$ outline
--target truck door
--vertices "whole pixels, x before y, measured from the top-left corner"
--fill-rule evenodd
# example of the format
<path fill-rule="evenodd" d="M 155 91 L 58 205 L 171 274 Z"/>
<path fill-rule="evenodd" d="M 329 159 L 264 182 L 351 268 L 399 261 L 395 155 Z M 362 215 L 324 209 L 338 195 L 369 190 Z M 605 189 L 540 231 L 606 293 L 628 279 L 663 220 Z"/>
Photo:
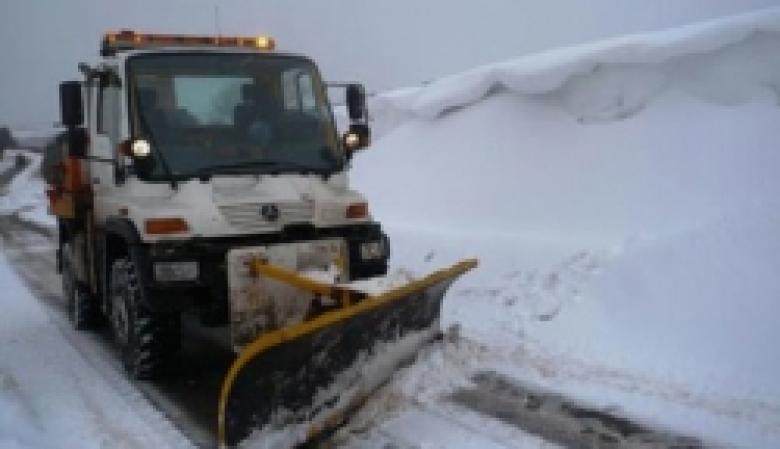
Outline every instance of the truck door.
<path fill-rule="evenodd" d="M 95 220 L 101 224 L 111 212 L 107 207 L 107 196 L 115 191 L 116 185 L 115 172 L 116 162 L 112 163 L 106 161 L 116 161 L 118 156 L 116 153 L 120 138 L 120 88 L 115 76 L 100 76 L 97 81 L 96 92 L 94 96 L 93 122 L 90 127 L 90 156 L 95 157 L 90 163 L 90 179 L 94 196 L 94 210 Z"/>

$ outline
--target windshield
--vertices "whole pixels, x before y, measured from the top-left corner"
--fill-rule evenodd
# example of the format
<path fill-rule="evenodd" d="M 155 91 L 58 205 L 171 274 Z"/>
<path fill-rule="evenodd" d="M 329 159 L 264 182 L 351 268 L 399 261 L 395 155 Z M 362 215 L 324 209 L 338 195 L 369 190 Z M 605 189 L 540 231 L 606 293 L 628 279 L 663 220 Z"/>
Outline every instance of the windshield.
<path fill-rule="evenodd" d="M 174 178 L 207 175 L 217 173 L 260 173 L 293 171 L 332 172 L 340 169 L 343 159 L 329 106 L 316 68 L 309 60 L 299 57 L 239 53 L 227 54 L 192 53 L 139 55 L 128 60 L 132 137 L 149 140 L 155 161 L 143 177 L 151 179 L 167 178 L 166 162 Z"/>

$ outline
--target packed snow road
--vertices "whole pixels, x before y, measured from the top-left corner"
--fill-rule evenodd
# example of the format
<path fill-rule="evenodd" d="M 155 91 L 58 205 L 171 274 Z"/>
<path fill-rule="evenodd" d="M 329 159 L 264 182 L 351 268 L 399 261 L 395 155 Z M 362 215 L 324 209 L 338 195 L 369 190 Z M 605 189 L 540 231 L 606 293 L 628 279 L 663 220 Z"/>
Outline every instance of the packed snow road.
<path fill-rule="evenodd" d="M 157 408 L 171 420 L 189 440 L 201 447 L 212 447 L 215 440 L 216 402 L 223 375 L 232 360 L 232 355 L 213 334 L 200 331 L 195 326 L 185 326 L 186 337 L 183 341 L 183 360 L 179 380 L 167 382 L 133 382 L 134 386 Z M 96 333 L 76 333 L 70 329 L 65 304 L 60 291 L 60 279 L 56 272 L 53 241 L 54 233 L 51 229 L 20 220 L 16 215 L 0 217 L 0 234 L 3 244 L 3 251 L 9 261 L 28 287 L 47 308 L 52 320 L 86 360 L 95 361 L 102 374 L 109 376 L 124 375 L 118 354 L 106 329 Z"/>
<path fill-rule="evenodd" d="M 589 408 L 488 369 L 481 371 L 472 364 L 461 363 L 477 352 L 485 353 L 485 348 L 459 335 L 456 329 L 450 329 L 441 340 L 436 342 L 419 356 L 419 366 L 406 369 L 380 391 L 356 417 L 324 440 L 314 443 L 316 447 L 404 449 L 426 447 L 469 448 L 520 448 L 547 447 L 592 448 L 600 447 L 651 448 L 698 448 L 704 446 L 698 440 L 662 432 L 656 432 L 617 415 L 614 411 Z M 41 301 L 58 330 L 90 365 L 115 384 L 126 382 L 118 355 L 106 330 L 95 333 L 72 331 L 68 319 L 54 260 L 56 233 L 50 225 L 21 217 L 22 210 L 31 211 L 32 205 L 26 204 L 19 211 L 0 215 L 0 238 L 4 255 L 30 290 Z M 220 382 L 233 357 L 219 331 L 202 330 L 193 320 L 185 320 L 183 331 L 184 350 L 178 379 L 164 382 L 134 382 L 130 383 L 192 443 L 202 447 L 212 447 L 215 441 L 216 403 Z M 29 155 L 4 171 L 6 186 L 15 178 L 37 170 L 37 157 Z M 397 395 L 398 388 L 416 381 L 415 376 L 424 376 L 426 400 L 404 399 Z M 442 358 L 454 368 L 451 373 L 426 370 Z M 467 376 L 454 384 L 447 376 Z"/>

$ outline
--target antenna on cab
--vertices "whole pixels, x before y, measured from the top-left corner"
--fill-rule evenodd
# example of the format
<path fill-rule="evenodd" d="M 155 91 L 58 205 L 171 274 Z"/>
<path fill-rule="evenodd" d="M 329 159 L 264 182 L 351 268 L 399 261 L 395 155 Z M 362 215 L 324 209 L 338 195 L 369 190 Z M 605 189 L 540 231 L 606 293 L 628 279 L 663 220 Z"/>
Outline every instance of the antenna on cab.
<path fill-rule="evenodd" d="M 217 37 L 221 37 L 220 19 L 219 14 L 219 6 L 215 4 L 214 8 L 214 12 L 215 30 Z"/>

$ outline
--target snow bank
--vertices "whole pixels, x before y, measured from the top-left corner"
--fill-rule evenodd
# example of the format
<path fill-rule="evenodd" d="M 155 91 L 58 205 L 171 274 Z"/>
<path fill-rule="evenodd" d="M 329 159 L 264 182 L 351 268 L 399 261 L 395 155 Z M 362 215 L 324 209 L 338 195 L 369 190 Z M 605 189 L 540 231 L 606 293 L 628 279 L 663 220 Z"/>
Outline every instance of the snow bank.
<path fill-rule="evenodd" d="M 47 127 L 29 128 L 24 129 L 18 128 L 13 128 L 12 133 L 13 137 L 20 147 L 41 151 L 46 145 L 52 142 L 63 129 L 61 128 L 46 126 Z"/>
<path fill-rule="evenodd" d="M 773 343 L 780 337 L 775 318 L 780 314 L 778 268 L 780 138 L 780 10 L 776 9 L 654 34 L 627 37 L 483 67 L 418 88 L 381 95 L 374 107 L 376 121 L 386 132 L 369 150 L 355 158 L 352 183 L 369 197 L 373 213 L 390 230 L 394 265 L 421 272 L 469 255 L 480 257 L 481 267 L 454 286 L 446 301 L 444 323 L 462 325 L 464 335 L 484 346 L 495 367 L 525 381 L 537 383 L 642 420 L 734 447 L 780 447 L 780 366 Z"/>
<path fill-rule="evenodd" d="M 436 81 L 424 87 L 402 89 L 381 95 L 374 100 L 372 108 L 380 133 L 411 117 L 434 118 L 453 110 L 475 103 L 493 92 L 504 90 L 528 96 L 547 96 L 581 121 L 600 121 L 624 118 L 637 112 L 661 92 L 668 89 L 680 89 L 717 104 L 732 104 L 744 102 L 770 91 L 777 97 L 780 92 L 780 60 L 775 56 L 780 39 L 780 9 L 771 9 L 736 17 L 697 24 L 671 31 L 633 35 L 549 52 L 481 67 Z"/>
<path fill-rule="evenodd" d="M 433 121 L 415 120 L 393 131 L 355 159 L 352 179 L 357 188 L 365 192 L 377 217 L 382 221 L 443 232 L 453 229 L 471 234 L 522 235 L 528 240 L 621 247 L 626 241 L 676 234 L 751 203 L 776 203 L 777 177 L 780 155 L 777 148 L 779 109 L 774 99 L 767 97 L 753 102 L 726 108 L 712 105 L 678 92 L 665 92 L 636 117 L 606 123 L 581 124 L 555 104 L 510 93 L 495 95 L 458 113 Z"/>
<path fill-rule="evenodd" d="M 16 214 L 19 218 L 35 225 L 46 227 L 55 227 L 56 219 L 48 213 L 48 202 L 45 195 L 45 184 L 40 173 L 40 166 L 42 162 L 42 155 L 27 151 L 15 150 L 8 150 L 4 159 L 9 160 L 15 160 L 17 156 L 26 158 L 28 163 L 23 171 L 12 179 L 9 185 L 1 188 L 12 194 L 0 196 L 0 214 L 7 215 Z"/>
<path fill-rule="evenodd" d="M 504 313 L 524 318 L 521 328 L 526 334 L 526 351 L 557 358 L 546 373 L 533 380 L 604 406 L 618 406 L 627 413 L 660 426 L 673 428 L 733 446 L 762 448 L 780 445 L 780 388 L 776 381 L 780 373 L 780 360 L 775 355 L 779 335 L 775 320 L 780 310 L 776 300 L 780 292 L 780 281 L 775 272 L 780 263 L 780 216 L 776 209 L 759 208 L 735 213 L 672 236 L 640 242 L 601 260 L 591 260 L 590 271 L 580 271 L 580 281 L 566 302 L 555 304 L 553 320 L 535 322 L 525 309 L 535 298 L 521 288 L 514 290 L 518 301 L 503 307 Z M 568 369 L 554 366 L 562 360 L 577 360 L 592 365 L 576 375 Z M 563 272 L 557 277 L 562 283 L 571 282 L 571 273 Z M 601 366 L 602 373 L 594 374 L 593 365 Z M 587 384 L 602 384 L 600 388 L 582 387 Z M 615 371 L 605 376 L 606 366 Z M 577 375 L 579 386 L 571 381 Z"/>
<path fill-rule="evenodd" d="M 590 345 L 602 348 L 611 347 L 614 354 L 629 354 L 640 348 L 644 364 L 641 368 L 643 372 L 678 371 L 677 377 L 693 374 L 686 382 L 695 384 L 699 378 L 720 384 L 731 383 L 729 391 L 767 399 L 780 399 L 780 385 L 775 381 L 780 370 L 780 358 L 772 356 L 776 353 L 775 343 L 779 332 L 773 318 L 780 310 L 776 302 L 780 288 L 780 276 L 775 275 L 780 263 L 780 214 L 777 209 L 760 209 L 725 217 L 659 241 L 645 243 L 626 251 L 608 264 L 582 295 L 598 299 L 593 308 L 602 312 L 597 315 L 619 322 L 621 327 L 633 329 L 633 336 L 628 340 L 613 333 L 615 329 L 608 323 L 589 329 Z M 564 314 L 545 331 L 562 332 L 573 319 L 580 320 L 573 311 Z M 631 309 L 621 306 L 628 301 L 632 304 Z M 657 365 L 658 360 L 669 360 L 667 364 Z M 780 413 L 775 417 L 780 425 Z"/>

